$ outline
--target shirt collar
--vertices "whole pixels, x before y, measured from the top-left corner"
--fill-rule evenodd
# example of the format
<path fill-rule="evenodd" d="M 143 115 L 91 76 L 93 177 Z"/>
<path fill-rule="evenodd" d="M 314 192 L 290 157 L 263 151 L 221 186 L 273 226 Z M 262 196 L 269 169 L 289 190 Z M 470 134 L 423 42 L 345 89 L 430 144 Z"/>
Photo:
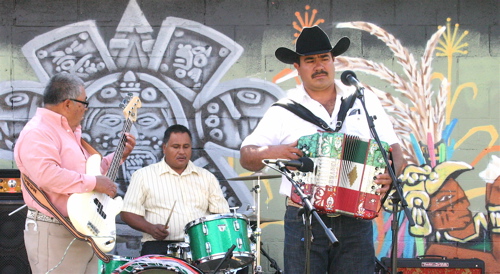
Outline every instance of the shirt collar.
<path fill-rule="evenodd" d="M 162 159 L 159 163 L 160 170 L 160 174 L 170 173 L 170 174 L 182 176 L 183 175 L 191 174 L 192 173 L 196 173 L 197 175 L 198 171 L 197 172 L 196 167 L 192 161 L 190 160 L 185 170 L 180 175 L 175 171 L 166 163 L 164 158 L 162 158 Z"/>
<path fill-rule="evenodd" d="M 293 89 L 289 95 L 289 98 L 300 103 L 308 104 L 311 103 L 316 103 L 318 102 L 311 98 L 309 94 L 305 91 L 303 84 L 300 84 L 294 91 Z M 337 99 L 340 100 L 340 98 L 346 97 L 352 92 L 350 88 L 342 83 L 340 80 L 335 79 L 335 84 L 337 95 Z"/>
<path fill-rule="evenodd" d="M 37 114 L 42 115 L 44 120 L 45 119 L 50 121 L 50 123 L 57 124 L 58 124 L 67 131 L 67 130 L 72 131 L 68 121 L 66 117 L 58 113 L 48 109 L 41 107 L 37 109 Z M 77 125 L 79 126 L 75 129 L 74 133 L 78 135 L 81 133 L 81 125 Z"/>

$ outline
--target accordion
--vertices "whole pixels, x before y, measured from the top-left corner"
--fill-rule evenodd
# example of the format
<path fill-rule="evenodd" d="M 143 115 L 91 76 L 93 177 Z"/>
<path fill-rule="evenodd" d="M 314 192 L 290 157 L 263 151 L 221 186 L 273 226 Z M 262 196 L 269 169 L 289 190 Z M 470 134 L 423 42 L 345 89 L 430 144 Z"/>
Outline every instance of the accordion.
<path fill-rule="evenodd" d="M 372 219 L 377 216 L 381 206 L 380 195 L 375 191 L 382 186 L 374 183 L 374 176 L 384 173 L 386 165 L 377 142 L 373 139 L 363 139 L 359 137 L 336 132 L 325 132 L 301 137 L 298 141 L 298 148 L 302 150 L 305 156 L 311 158 L 314 163 L 314 170 L 310 172 L 294 172 L 294 180 L 298 182 L 303 192 L 311 198 L 311 202 L 318 212 L 333 215 L 340 214 L 365 219 Z M 296 193 L 296 189 L 292 188 L 291 198 L 295 203 L 303 204 L 300 196 Z M 383 149 L 388 152 L 390 146 L 386 143 L 382 142 Z"/>

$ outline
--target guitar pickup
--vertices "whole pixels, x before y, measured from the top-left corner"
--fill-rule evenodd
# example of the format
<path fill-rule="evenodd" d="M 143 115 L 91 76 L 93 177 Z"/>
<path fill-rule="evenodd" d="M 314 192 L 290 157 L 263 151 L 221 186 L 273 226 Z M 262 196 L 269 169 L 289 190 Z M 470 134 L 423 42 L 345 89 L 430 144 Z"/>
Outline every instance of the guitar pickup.
<path fill-rule="evenodd" d="M 99 233 L 99 229 L 95 226 L 89 221 L 87 224 L 87 227 L 92 231 L 95 236 L 97 236 Z"/>
<path fill-rule="evenodd" d="M 102 203 L 96 198 L 94 198 L 94 202 L 97 207 L 97 213 L 104 219 L 106 219 L 107 216 L 103 209 L 104 207 Z"/>

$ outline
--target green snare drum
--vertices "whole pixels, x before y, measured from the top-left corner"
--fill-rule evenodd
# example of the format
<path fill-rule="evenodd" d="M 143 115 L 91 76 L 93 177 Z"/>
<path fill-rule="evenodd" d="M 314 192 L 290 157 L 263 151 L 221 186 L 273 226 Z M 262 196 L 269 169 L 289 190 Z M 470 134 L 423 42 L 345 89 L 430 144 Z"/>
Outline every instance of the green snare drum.
<path fill-rule="evenodd" d="M 98 274 L 111 274 L 114 270 L 123 265 L 133 260 L 133 257 L 126 257 L 113 255 L 108 263 L 105 263 L 101 260 L 98 261 Z"/>
<path fill-rule="evenodd" d="M 200 218 L 189 223 L 185 226 L 186 240 L 190 243 L 192 257 L 194 264 L 204 272 L 215 271 L 220 264 L 219 270 L 234 269 L 242 267 L 253 262 L 254 258 L 251 248 L 249 237 L 251 230 L 248 224 L 248 220 L 242 214 L 216 214 Z M 235 244 L 232 256 L 223 262 L 226 252 Z"/>

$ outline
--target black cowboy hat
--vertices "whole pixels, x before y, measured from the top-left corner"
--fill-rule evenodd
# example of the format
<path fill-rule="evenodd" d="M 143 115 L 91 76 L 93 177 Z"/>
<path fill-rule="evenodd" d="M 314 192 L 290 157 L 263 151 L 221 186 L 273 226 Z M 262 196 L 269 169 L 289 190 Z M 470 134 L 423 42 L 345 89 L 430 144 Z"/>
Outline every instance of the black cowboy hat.
<path fill-rule="evenodd" d="M 276 50 L 275 55 L 280 61 L 288 64 L 292 64 L 298 61 L 300 56 L 314 55 L 329 52 L 331 52 L 333 56 L 337 56 L 345 52 L 349 48 L 350 42 L 349 38 L 345 37 L 341 38 L 333 48 L 331 45 L 330 40 L 326 33 L 322 29 L 317 26 L 305 27 L 297 39 L 296 44 L 296 52 L 287 48 L 281 47 Z"/>

